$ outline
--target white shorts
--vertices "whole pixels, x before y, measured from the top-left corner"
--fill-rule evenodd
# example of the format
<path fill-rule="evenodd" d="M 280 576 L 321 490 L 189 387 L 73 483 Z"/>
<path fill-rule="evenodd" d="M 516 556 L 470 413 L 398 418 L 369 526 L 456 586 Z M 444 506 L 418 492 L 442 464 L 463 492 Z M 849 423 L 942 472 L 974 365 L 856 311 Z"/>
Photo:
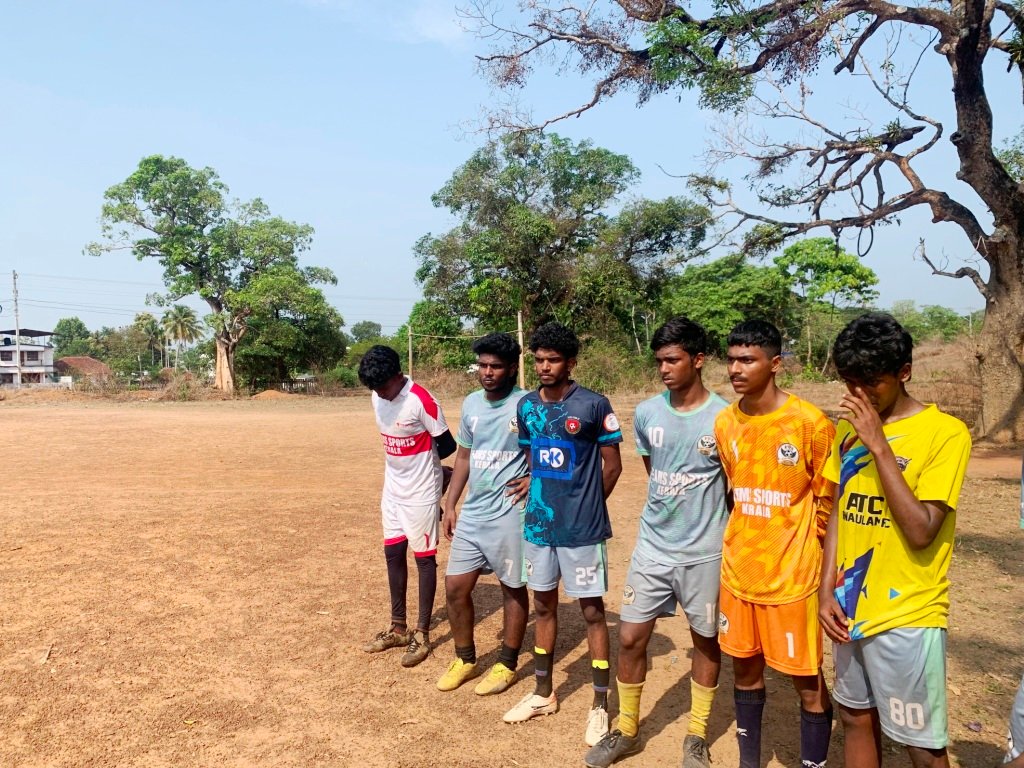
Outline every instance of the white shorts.
<path fill-rule="evenodd" d="M 451 545 L 446 574 L 450 576 L 461 575 L 478 571 L 495 573 L 502 584 L 515 588 L 522 587 L 526 582 L 523 554 L 523 511 L 518 504 L 510 507 L 499 517 L 491 520 L 477 521 L 463 516 L 458 519 Z"/>
<path fill-rule="evenodd" d="M 572 597 L 601 597 L 608 589 L 606 542 L 576 547 L 553 547 L 537 545 L 527 541 L 523 544 L 528 587 L 535 591 L 545 592 L 557 589 L 560 579 L 565 586 L 565 595 Z"/>
<path fill-rule="evenodd" d="M 677 603 L 682 607 L 692 630 L 703 637 L 718 638 L 719 593 L 721 570 L 721 559 L 689 565 L 662 565 L 634 551 L 626 579 L 620 611 L 621 621 L 637 624 L 644 623 L 660 616 L 674 616 Z"/>
<path fill-rule="evenodd" d="M 382 498 L 381 505 L 384 545 L 395 544 L 407 539 L 414 555 L 424 557 L 436 554 L 438 546 L 439 524 L 439 504 L 420 505 L 397 502 Z"/>
<path fill-rule="evenodd" d="M 1024 754 L 1024 679 L 1023 677 L 1012 707 L 1010 717 L 1010 725 L 1008 737 L 1008 751 L 1004 762 L 1009 762 Z"/>
<path fill-rule="evenodd" d="M 948 741 L 946 682 L 945 629 L 930 627 L 926 628 L 897 628 L 861 639 L 834 645 L 833 654 L 836 678 L 832 697 L 845 707 L 852 709 L 877 709 L 882 730 L 887 736 L 901 744 L 929 749 L 943 749 Z"/>

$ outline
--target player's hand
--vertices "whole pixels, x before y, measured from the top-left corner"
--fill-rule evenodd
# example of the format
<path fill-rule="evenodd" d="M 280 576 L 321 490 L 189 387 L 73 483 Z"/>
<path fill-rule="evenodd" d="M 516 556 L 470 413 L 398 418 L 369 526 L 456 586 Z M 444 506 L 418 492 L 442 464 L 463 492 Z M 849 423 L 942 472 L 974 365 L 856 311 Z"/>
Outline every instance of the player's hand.
<path fill-rule="evenodd" d="M 829 638 L 838 643 L 845 643 L 851 640 L 847 627 L 848 618 L 830 589 L 827 593 L 820 589 L 819 594 L 819 620 L 825 633 Z"/>
<path fill-rule="evenodd" d="M 840 407 L 848 411 L 849 415 L 845 417 L 855 429 L 858 437 L 865 447 L 874 455 L 887 444 L 883 429 L 883 425 L 877 412 L 862 388 L 855 387 L 853 393 L 848 392 L 844 394 L 840 403 Z"/>
<path fill-rule="evenodd" d="M 530 483 L 530 475 L 525 476 L 511 480 L 506 485 L 506 496 L 510 497 L 513 504 L 521 503 L 526 497 L 529 491 Z"/>
<path fill-rule="evenodd" d="M 450 466 L 442 465 L 442 472 L 443 476 L 442 483 L 442 496 L 446 491 L 450 483 L 453 474 L 453 470 Z"/>
<path fill-rule="evenodd" d="M 442 516 L 441 527 L 443 534 L 448 541 L 452 541 L 457 521 L 457 513 L 453 510 L 446 510 Z"/>

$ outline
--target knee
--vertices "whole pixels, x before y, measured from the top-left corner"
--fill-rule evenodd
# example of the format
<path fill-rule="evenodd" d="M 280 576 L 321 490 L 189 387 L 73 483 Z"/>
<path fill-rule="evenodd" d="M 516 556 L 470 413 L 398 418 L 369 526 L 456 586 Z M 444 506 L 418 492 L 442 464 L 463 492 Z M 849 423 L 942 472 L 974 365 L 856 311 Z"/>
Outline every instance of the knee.
<path fill-rule="evenodd" d="M 417 568 L 421 571 L 434 571 L 437 567 L 436 556 L 434 555 L 423 556 L 417 555 L 415 558 Z"/>
<path fill-rule="evenodd" d="M 605 612 L 602 604 L 587 603 L 582 606 L 582 611 L 585 622 L 589 625 L 604 625 L 606 622 Z"/>
<path fill-rule="evenodd" d="M 871 714 L 871 710 L 851 710 L 839 704 L 839 718 L 844 730 L 871 729 L 873 727 Z"/>
<path fill-rule="evenodd" d="M 557 611 L 557 598 L 552 602 L 540 597 L 535 593 L 534 604 L 534 611 L 536 618 L 542 620 L 549 619 L 555 616 Z"/>

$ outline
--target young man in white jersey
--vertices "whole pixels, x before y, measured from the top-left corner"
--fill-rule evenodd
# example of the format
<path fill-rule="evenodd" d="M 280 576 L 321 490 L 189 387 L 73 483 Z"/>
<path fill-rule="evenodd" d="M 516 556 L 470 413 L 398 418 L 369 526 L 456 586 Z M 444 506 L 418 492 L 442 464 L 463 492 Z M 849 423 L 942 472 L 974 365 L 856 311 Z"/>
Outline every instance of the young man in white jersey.
<path fill-rule="evenodd" d="M 375 345 L 362 358 L 358 372 L 360 381 L 372 391 L 371 399 L 386 454 L 385 477 L 381 505 L 385 555 L 391 600 L 391 624 L 362 647 L 368 654 L 406 645 L 401 664 L 407 667 L 418 665 L 429 653 L 429 631 L 436 585 L 436 555 L 438 540 L 438 505 L 443 492 L 445 474 L 439 461 L 455 452 L 456 446 L 439 405 L 428 391 L 403 375 L 397 352 L 387 346 Z M 415 557 L 419 581 L 418 623 L 410 632 L 406 620 L 407 551 L 411 548 Z"/>
<path fill-rule="evenodd" d="M 649 477 L 648 497 L 641 516 L 639 533 L 626 581 L 620 614 L 617 682 L 620 715 L 616 727 L 587 753 L 584 761 L 588 768 L 605 768 L 620 758 L 640 751 L 640 701 L 647 670 L 647 649 L 658 616 L 673 615 L 678 602 L 687 616 L 694 652 L 691 670 L 691 711 L 689 733 L 684 742 L 682 768 L 708 768 L 710 760 L 706 729 L 721 667 L 721 653 L 718 642 L 718 606 L 723 534 L 728 518 L 725 480 L 714 437 L 715 418 L 728 403 L 704 387 L 701 374 L 707 347 L 706 330 L 686 317 L 674 317 L 655 331 L 650 344 L 666 391 L 637 405 L 634 421 L 636 445 Z"/>
<path fill-rule="evenodd" d="M 482 388 L 468 396 L 463 404 L 456 441 L 458 445 L 450 487 L 446 498 L 442 529 L 451 546 L 445 581 L 448 617 L 452 632 L 456 657 L 436 684 L 440 691 L 452 691 L 477 674 L 472 592 L 481 573 L 492 572 L 499 578 L 503 596 L 503 640 L 498 660 L 474 689 L 478 695 L 496 694 L 507 689 L 514 681 L 529 612 L 529 604 L 523 562 L 523 509 L 521 503 L 529 489 L 529 468 L 524 449 L 518 443 L 517 403 L 524 392 L 516 385 L 521 347 L 511 335 L 494 332 L 475 341 L 472 348 L 477 357 L 477 375 Z M 459 515 L 455 506 L 468 485 L 469 491 Z"/>
<path fill-rule="evenodd" d="M 836 675 L 833 696 L 839 707 L 844 732 L 845 768 L 879 768 L 882 763 L 881 733 L 906 746 L 914 768 L 948 768 L 945 646 L 949 604 L 948 572 L 954 540 L 956 509 L 972 444 L 966 426 L 957 419 L 911 397 L 905 388 L 912 371 L 912 338 L 891 315 L 874 312 L 851 321 L 838 335 L 833 353 L 836 368 L 849 390 L 840 403 L 847 413 L 839 425 L 825 476 L 838 484 L 837 503 L 826 532 L 818 613 L 824 631 L 835 643 L 833 655 Z"/>

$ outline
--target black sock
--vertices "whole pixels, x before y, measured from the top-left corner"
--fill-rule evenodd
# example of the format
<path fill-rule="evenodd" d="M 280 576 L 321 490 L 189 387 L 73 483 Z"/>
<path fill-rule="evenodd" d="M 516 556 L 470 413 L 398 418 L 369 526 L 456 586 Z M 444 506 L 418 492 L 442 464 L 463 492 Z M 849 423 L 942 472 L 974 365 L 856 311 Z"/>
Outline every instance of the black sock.
<path fill-rule="evenodd" d="M 435 554 L 427 556 L 416 556 L 415 560 L 417 564 L 419 592 L 418 604 L 419 614 L 417 628 L 425 633 L 429 632 L 437 583 L 436 571 L 437 567 Z"/>
<path fill-rule="evenodd" d="M 592 673 L 594 696 L 592 708 L 599 708 L 607 709 L 607 702 L 610 679 L 610 671 L 609 667 L 600 668 L 592 666 Z"/>
<path fill-rule="evenodd" d="M 762 716 L 766 698 L 765 688 L 760 689 L 748 690 L 734 689 L 734 697 L 736 712 L 737 735 L 740 757 L 739 768 L 760 768 L 761 746 L 761 732 Z"/>
<path fill-rule="evenodd" d="M 475 644 L 471 643 L 468 647 L 463 647 L 455 646 L 456 657 L 467 664 L 472 664 L 476 662 L 476 655 Z"/>
<path fill-rule="evenodd" d="M 399 542 L 390 544 L 385 544 L 384 548 L 391 601 L 391 620 L 392 624 L 403 628 L 407 626 L 406 611 L 406 598 L 408 575 L 406 556 L 408 545 L 407 539 Z"/>
<path fill-rule="evenodd" d="M 831 731 L 833 712 L 831 708 L 825 712 L 819 713 L 810 712 L 801 708 L 801 725 L 800 730 L 801 752 L 801 764 L 805 766 L 813 766 L 817 768 L 824 768 L 828 754 Z"/>
<path fill-rule="evenodd" d="M 504 666 L 510 670 L 515 671 L 518 665 L 519 649 L 511 647 L 503 643 L 500 650 L 498 659 Z"/>
<path fill-rule="evenodd" d="M 553 653 L 547 653 L 541 654 L 534 651 L 536 687 L 535 694 L 545 697 L 549 697 L 552 692 L 551 670 L 553 665 Z"/>

